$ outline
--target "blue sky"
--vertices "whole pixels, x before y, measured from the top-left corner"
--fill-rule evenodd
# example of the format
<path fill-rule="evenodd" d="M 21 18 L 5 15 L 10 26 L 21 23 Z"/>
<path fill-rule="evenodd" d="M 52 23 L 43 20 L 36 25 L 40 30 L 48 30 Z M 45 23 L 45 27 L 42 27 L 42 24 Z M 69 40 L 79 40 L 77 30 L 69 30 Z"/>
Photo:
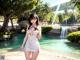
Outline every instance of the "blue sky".
<path fill-rule="evenodd" d="M 71 0 L 42 0 L 44 4 L 45 3 L 47 2 L 50 6 L 52 6 L 62 3 L 69 2 Z"/>

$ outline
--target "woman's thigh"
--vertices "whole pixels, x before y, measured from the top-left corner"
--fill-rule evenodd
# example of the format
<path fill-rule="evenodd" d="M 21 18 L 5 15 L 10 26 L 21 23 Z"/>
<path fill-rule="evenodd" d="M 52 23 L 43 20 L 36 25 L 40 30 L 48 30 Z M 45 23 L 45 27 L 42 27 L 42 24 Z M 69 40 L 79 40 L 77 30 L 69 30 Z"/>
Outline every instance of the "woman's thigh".
<path fill-rule="evenodd" d="M 38 54 L 39 56 L 39 51 L 35 52 L 32 52 L 32 56 L 31 60 L 37 60 Z"/>
<path fill-rule="evenodd" d="M 31 57 L 31 52 L 29 51 L 24 51 L 25 56 L 27 60 L 29 60 Z"/>

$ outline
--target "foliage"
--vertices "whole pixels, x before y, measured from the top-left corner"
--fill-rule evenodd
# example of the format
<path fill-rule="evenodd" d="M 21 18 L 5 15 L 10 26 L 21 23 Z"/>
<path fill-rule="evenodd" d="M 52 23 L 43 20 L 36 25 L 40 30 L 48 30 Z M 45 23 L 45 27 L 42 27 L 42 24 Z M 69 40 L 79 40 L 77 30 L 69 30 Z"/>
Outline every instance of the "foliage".
<path fill-rule="evenodd" d="M 27 10 L 27 11 L 31 11 L 37 4 L 39 0 L 0 0 L 0 15 L 4 16 L 4 21 L 3 25 L 2 30 L 6 30 L 5 29 L 8 25 L 9 19 L 10 21 L 12 17 L 17 16 L 18 17 Z"/>
<path fill-rule="evenodd" d="M 48 7 L 50 6 L 46 3 L 44 4 L 41 2 L 39 2 L 35 9 L 34 8 L 33 12 L 36 12 L 40 18 L 40 20 L 46 20 L 50 21 L 51 16 L 52 18 L 53 12 L 53 11 L 51 7 Z"/>
<path fill-rule="evenodd" d="M 74 0 L 76 1 L 72 0 L 71 1 L 73 5 L 74 3 L 75 10 L 76 8 L 77 13 L 76 18 L 77 16 L 77 22 L 80 23 L 80 4 L 79 0 Z"/>
<path fill-rule="evenodd" d="M 73 32 L 68 34 L 67 39 L 72 42 L 76 43 L 80 43 L 80 31 L 76 31 L 78 32 Z"/>
<path fill-rule="evenodd" d="M 51 26 L 42 26 L 42 33 L 45 34 L 49 32 L 49 31 L 53 29 L 53 27 Z"/>
<path fill-rule="evenodd" d="M 25 11 L 25 10 L 29 10 L 33 8 L 33 6 L 37 4 L 38 3 L 34 0 L 29 1 L 31 0 L 0 0 L 0 15 L 4 15 L 9 14 L 19 15 Z M 27 4 L 27 2 L 28 2 L 28 3 Z"/>
<path fill-rule="evenodd" d="M 12 38 L 14 33 L 13 31 L 3 31 L 5 32 L 0 31 L 0 40 L 7 40 Z"/>

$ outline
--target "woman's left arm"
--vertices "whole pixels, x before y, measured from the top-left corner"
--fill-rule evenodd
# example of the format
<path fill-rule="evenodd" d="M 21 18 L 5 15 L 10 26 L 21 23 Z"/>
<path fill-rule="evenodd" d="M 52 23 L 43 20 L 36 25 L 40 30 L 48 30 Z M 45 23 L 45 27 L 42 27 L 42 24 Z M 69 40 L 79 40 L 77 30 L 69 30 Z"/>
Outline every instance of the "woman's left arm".
<path fill-rule="evenodd" d="M 42 31 L 41 26 L 38 26 L 39 33 L 37 34 L 37 38 L 40 40 L 42 37 Z"/>

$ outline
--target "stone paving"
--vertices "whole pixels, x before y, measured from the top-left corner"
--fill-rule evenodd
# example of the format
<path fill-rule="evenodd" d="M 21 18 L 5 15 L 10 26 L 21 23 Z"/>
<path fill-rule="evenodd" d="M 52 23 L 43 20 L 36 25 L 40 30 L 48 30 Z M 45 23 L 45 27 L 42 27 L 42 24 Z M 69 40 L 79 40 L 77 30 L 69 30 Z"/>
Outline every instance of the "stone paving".
<path fill-rule="evenodd" d="M 55 52 L 49 51 L 42 49 L 41 50 L 41 51 L 39 55 L 37 60 L 80 60 L 80 59 L 76 59 L 71 57 L 67 55 L 65 55 Z M 14 50 L 16 51 L 11 51 L 3 53 L 1 54 L 5 57 L 4 58 L 3 60 L 26 60 L 24 54 L 24 52 L 19 50 Z M 0 60 L 1 60 L 1 59 L 0 58 Z"/>

